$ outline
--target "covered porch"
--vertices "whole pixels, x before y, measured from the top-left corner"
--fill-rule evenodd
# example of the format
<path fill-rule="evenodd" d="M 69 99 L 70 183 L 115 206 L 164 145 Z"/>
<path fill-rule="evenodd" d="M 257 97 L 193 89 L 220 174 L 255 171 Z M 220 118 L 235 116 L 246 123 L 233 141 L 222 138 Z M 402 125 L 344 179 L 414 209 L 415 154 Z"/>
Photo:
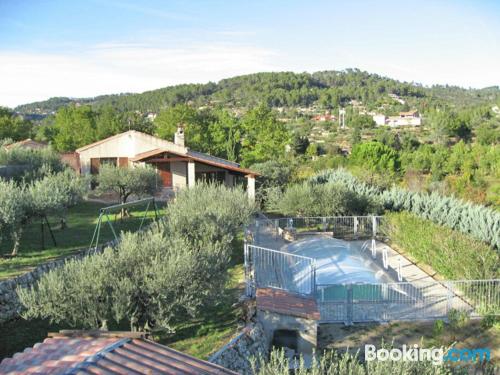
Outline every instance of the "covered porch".
<path fill-rule="evenodd" d="M 167 150 L 157 149 L 137 155 L 130 160 L 135 164 L 148 164 L 153 166 L 157 169 L 159 178 L 158 184 L 165 189 L 171 189 L 174 191 L 193 186 L 200 181 L 221 183 L 228 187 L 243 186 L 246 188 L 249 199 L 255 200 L 255 179 L 257 174 L 250 170 L 240 167 L 239 164 L 205 154 L 189 151 L 185 154 L 177 153 Z"/>

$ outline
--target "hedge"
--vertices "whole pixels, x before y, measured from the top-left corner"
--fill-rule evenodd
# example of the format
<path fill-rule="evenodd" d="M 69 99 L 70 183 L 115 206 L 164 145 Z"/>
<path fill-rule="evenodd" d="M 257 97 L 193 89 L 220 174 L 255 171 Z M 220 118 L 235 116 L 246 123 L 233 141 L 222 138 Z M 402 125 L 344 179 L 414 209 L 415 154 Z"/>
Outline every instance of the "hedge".
<path fill-rule="evenodd" d="M 389 213 L 385 216 L 383 228 L 393 243 L 418 261 L 429 265 L 437 272 L 448 279 L 487 279 L 499 277 L 500 256 L 487 245 L 466 235 L 443 226 L 435 224 L 430 221 L 418 217 L 411 213 L 405 212 Z"/>

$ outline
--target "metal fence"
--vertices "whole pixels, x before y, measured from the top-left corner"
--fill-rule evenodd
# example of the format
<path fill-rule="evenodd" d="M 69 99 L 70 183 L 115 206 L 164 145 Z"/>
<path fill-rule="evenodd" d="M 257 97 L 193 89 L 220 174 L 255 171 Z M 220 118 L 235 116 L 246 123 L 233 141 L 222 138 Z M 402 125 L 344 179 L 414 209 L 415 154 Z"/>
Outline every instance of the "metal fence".
<path fill-rule="evenodd" d="M 327 232 L 332 233 L 333 237 L 345 239 L 379 238 L 384 234 L 379 230 L 383 220 L 383 216 L 334 216 L 330 217 L 300 217 L 288 218 L 270 219 L 266 217 L 262 217 L 256 220 L 253 226 L 253 231 L 257 242 L 261 242 L 262 236 L 271 235 L 275 237 L 283 237 L 283 233 L 290 232 L 304 235 L 310 233 Z"/>
<path fill-rule="evenodd" d="M 282 289 L 290 292 L 313 296 L 317 301 L 322 323 L 337 323 L 380 322 L 396 320 L 420 320 L 447 319 L 452 311 L 464 312 L 472 318 L 481 316 L 487 313 L 500 315 L 500 280 L 420 281 L 371 284 L 316 284 L 316 266 L 315 259 L 257 246 L 263 244 L 271 247 L 282 245 L 287 233 L 302 235 L 327 232 L 336 238 L 349 239 L 372 238 L 370 249 L 373 258 L 377 257 L 375 239 L 384 237 L 381 227 L 384 223 L 382 216 L 351 216 L 349 217 L 315 217 L 270 219 L 266 217 L 259 218 L 248 230 L 248 238 L 254 245 L 245 244 L 245 273 L 247 284 L 247 295 L 252 296 L 256 288 L 268 287 Z M 383 268 L 388 269 L 386 251 L 381 253 Z M 401 281 L 401 261 L 396 271 Z"/>
<path fill-rule="evenodd" d="M 314 259 L 287 253 L 252 245 L 245 244 L 245 272 L 247 288 L 247 295 L 253 296 L 256 287 L 261 288 L 269 287 L 286 290 L 295 293 L 310 295 L 314 294 L 315 288 L 315 266 Z"/>
<path fill-rule="evenodd" d="M 464 280 L 462 281 L 447 281 L 408 282 L 377 284 L 317 285 L 316 295 L 322 323 L 335 323 L 380 322 L 396 320 L 420 320 L 447 319 L 452 311 L 464 312 L 472 318 L 481 316 L 487 313 L 500 314 L 500 280 Z"/>

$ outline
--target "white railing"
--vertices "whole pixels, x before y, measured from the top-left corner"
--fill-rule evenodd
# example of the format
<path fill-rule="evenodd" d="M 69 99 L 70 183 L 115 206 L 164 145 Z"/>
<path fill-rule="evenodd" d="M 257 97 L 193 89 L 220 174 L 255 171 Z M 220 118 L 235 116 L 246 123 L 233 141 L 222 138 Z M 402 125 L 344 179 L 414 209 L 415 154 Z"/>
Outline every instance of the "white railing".
<path fill-rule="evenodd" d="M 309 295 L 314 294 L 315 288 L 315 264 L 314 259 L 306 257 L 278 251 L 257 246 L 245 244 L 245 261 L 246 291 L 248 296 L 253 296 L 255 288 L 274 288 L 286 290 L 295 293 Z"/>
<path fill-rule="evenodd" d="M 477 280 L 409 282 L 378 284 L 361 284 L 317 285 L 316 295 L 322 323 L 341 323 L 351 324 L 357 322 L 380 322 L 398 320 L 420 320 L 447 319 L 453 310 L 463 312 L 472 318 L 479 317 L 487 313 L 500 314 L 500 280 Z"/>
<path fill-rule="evenodd" d="M 314 259 L 255 245 L 264 244 L 270 246 L 274 243 L 282 246 L 286 231 L 304 235 L 322 232 L 332 233 L 332 237 L 354 239 L 363 237 L 372 239 L 363 246 L 364 251 L 370 251 L 372 258 L 377 259 L 376 239 L 383 235 L 379 230 L 384 217 L 378 216 L 352 216 L 348 217 L 315 217 L 270 219 L 266 217 L 256 220 L 254 224 L 248 228 L 248 238 L 252 244 L 245 243 L 245 272 L 248 296 L 253 296 L 255 288 L 270 287 L 308 295 L 313 294 L 317 300 L 322 322 L 327 323 L 381 322 L 396 320 L 414 320 L 447 319 L 451 311 L 462 311 L 474 318 L 488 313 L 500 315 L 500 279 L 487 280 L 431 281 L 402 282 L 402 259 L 400 255 L 393 271 L 397 272 L 398 282 L 374 284 L 332 284 L 322 285 L 316 284 L 316 265 Z M 387 271 L 389 267 L 387 248 L 382 248 L 382 265 Z"/>
<path fill-rule="evenodd" d="M 271 219 L 266 217 L 255 220 L 254 227 L 257 237 L 262 234 L 262 230 L 266 230 L 277 238 L 282 236 L 284 232 L 293 230 L 300 234 L 323 232 L 331 232 L 334 238 L 376 238 L 382 235 L 379 229 L 383 216 L 333 216 L 331 217 L 291 217 L 275 219 Z"/>

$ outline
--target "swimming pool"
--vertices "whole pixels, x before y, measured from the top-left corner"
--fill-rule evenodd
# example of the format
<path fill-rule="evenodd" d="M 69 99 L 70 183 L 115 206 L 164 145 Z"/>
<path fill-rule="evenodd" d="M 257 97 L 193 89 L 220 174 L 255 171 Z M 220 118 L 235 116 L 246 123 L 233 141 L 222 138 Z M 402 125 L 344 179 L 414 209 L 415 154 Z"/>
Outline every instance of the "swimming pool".
<path fill-rule="evenodd" d="M 370 250 L 366 246 L 366 241 L 346 241 L 330 237 L 326 235 L 312 235 L 286 245 L 283 250 L 291 254 L 305 256 L 315 259 L 316 267 L 316 283 L 324 298 L 331 300 L 338 300 L 345 299 L 347 294 L 346 284 L 352 285 L 354 299 L 371 300 L 380 300 L 380 289 L 371 288 L 369 284 L 390 283 L 396 282 L 386 272 L 373 261 Z M 300 279 L 295 281 L 300 283 Z"/>

